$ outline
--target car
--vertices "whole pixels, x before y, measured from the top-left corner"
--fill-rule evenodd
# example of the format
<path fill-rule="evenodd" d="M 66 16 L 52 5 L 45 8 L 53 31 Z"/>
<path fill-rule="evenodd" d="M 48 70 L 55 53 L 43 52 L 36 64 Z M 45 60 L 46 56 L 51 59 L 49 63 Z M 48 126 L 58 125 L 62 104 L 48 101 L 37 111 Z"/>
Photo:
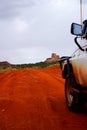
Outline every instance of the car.
<path fill-rule="evenodd" d="M 76 49 L 71 56 L 62 56 L 59 61 L 62 72 L 62 76 L 65 80 L 65 98 L 68 109 L 72 111 L 80 111 L 84 109 L 85 107 L 85 105 L 87 101 L 87 20 L 84 20 L 82 24 L 81 26 L 81 24 L 73 23 L 71 25 L 71 34 L 74 35 L 75 35 L 74 42 L 76 43 L 77 47 Z"/>

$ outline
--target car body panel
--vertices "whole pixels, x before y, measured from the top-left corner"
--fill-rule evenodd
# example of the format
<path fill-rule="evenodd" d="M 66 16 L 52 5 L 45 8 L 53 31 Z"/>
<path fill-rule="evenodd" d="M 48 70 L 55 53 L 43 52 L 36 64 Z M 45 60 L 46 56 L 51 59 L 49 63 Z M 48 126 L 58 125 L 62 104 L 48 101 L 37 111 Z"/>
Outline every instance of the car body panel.
<path fill-rule="evenodd" d="M 74 74 L 76 79 L 77 83 L 85 87 L 87 87 L 87 40 L 83 41 L 85 40 L 81 40 L 81 42 L 84 42 L 80 44 L 82 44 L 82 48 L 84 48 L 84 51 L 82 51 L 79 49 L 78 49 L 74 52 L 70 61 L 73 67 Z"/>

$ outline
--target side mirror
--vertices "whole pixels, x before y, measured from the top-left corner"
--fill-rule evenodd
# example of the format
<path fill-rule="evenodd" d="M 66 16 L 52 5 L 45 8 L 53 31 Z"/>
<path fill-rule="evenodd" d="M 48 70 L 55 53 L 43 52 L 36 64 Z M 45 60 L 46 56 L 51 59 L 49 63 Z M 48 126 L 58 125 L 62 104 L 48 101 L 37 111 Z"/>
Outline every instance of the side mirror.
<path fill-rule="evenodd" d="M 83 34 L 82 29 L 82 25 L 76 23 L 72 23 L 71 26 L 71 33 L 74 35 L 78 36 L 82 36 Z"/>

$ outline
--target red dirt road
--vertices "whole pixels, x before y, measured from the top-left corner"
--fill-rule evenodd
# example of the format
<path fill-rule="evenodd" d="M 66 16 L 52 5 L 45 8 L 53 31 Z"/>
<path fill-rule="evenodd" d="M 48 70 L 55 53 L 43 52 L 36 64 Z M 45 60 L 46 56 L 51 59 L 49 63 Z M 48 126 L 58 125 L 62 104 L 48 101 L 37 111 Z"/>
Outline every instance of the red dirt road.
<path fill-rule="evenodd" d="M 29 68 L 22 70 L 13 70 L 5 72 L 0 73 L 0 130 L 87 130 L 87 112 L 81 113 L 76 113 L 70 112 L 67 108 L 65 103 L 64 90 L 64 81 L 61 77 L 61 72 L 58 66 L 53 66 L 55 67 L 51 67 L 43 69 L 33 69 Z"/>

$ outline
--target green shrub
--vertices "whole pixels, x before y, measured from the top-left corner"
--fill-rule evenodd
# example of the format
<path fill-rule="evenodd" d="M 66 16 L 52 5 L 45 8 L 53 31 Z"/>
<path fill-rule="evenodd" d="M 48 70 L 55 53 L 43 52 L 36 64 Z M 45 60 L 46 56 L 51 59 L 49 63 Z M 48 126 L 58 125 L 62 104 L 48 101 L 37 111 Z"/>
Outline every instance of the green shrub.
<path fill-rule="evenodd" d="M 39 62 L 37 63 L 33 63 L 27 64 L 23 64 L 11 65 L 12 68 L 20 69 L 27 68 L 44 68 L 52 65 L 56 65 L 57 64 L 58 65 L 60 63 L 56 62 L 49 63 L 43 62 Z"/>

